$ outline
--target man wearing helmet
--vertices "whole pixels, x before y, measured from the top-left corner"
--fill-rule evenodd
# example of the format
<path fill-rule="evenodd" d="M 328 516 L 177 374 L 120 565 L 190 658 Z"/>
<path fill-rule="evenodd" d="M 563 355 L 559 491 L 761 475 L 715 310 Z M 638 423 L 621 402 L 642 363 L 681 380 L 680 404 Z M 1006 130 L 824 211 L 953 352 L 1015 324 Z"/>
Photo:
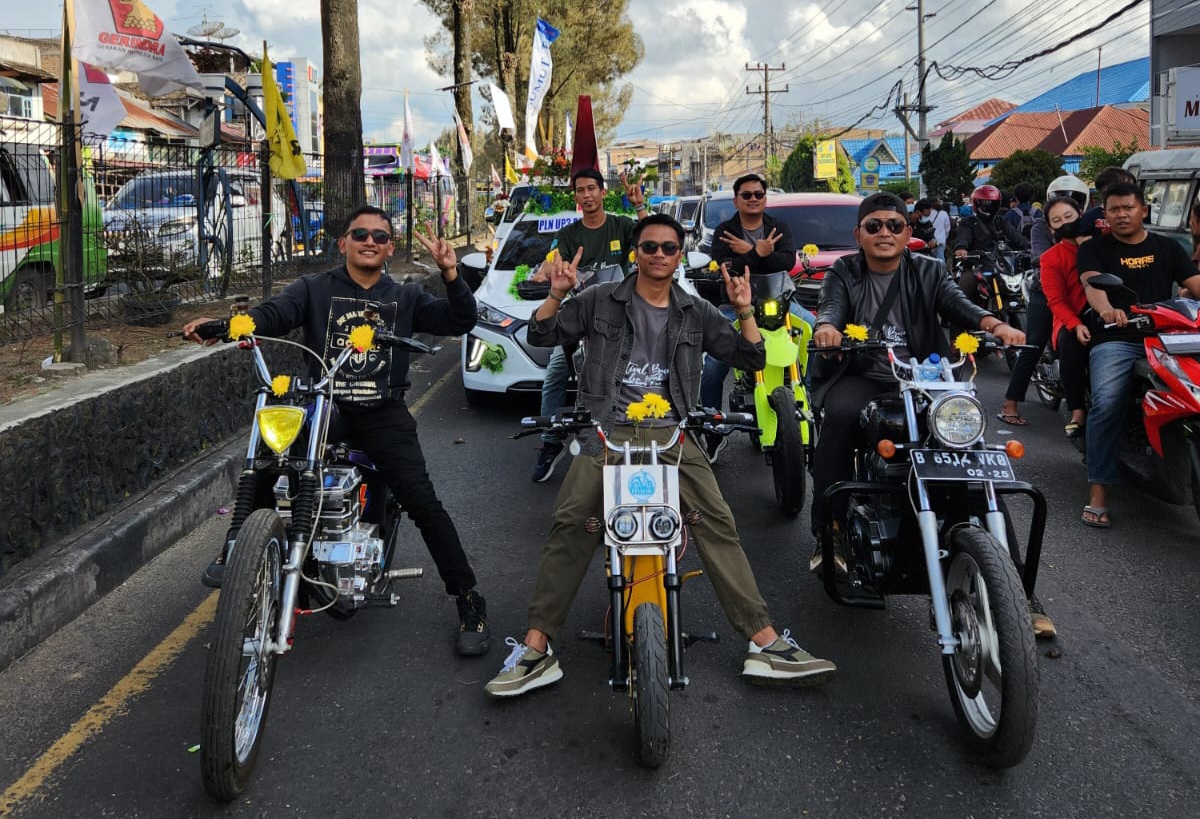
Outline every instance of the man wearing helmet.
<path fill-rule="evenodd" d="M 1004 220 L 996 218 L 1001 206 L 1002 194 L 994 185 L 984 185 L 975 189 L 971 196 L 972 215 L 961 220 L 955 234 L 954 255 L 959 258 L 975 253 L 992 251 L 998 241 L 1003 240 L 1011 247 L 1021 250 L 1029 249 L 1029 243 L 1020 233 Z"/>

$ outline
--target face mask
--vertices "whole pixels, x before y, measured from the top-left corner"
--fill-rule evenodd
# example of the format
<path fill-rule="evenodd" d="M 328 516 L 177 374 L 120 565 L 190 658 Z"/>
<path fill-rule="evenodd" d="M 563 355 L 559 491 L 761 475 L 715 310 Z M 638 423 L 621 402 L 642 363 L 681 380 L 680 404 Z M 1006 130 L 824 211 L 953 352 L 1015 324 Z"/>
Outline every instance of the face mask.
<path fill-rule="evenodd" d="M 1068 240 L 1077 238 L 1080 234 L 1080 223 L 1078 219 L 1064 224 L 1053 231 L 1056 241 Z"/>
<path fill-rule="evenodd" d="M 909 204 L 906 206 L 909 213 L 913 212 L 915 208 L 915 203 L 911 204 Z"/>
<path fill-rule="evenodd" d="M 931 223 L 933 219 L 932 214 L 921 217 L 921 223 Z"/>

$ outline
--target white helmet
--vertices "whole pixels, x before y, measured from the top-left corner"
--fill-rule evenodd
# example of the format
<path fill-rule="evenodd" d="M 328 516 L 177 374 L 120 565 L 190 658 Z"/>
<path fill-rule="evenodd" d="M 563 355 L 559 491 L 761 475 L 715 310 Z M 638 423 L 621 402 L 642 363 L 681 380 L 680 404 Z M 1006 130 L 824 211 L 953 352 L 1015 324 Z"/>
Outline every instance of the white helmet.
<path fill-rule="evenodd" d="M 1059 196 L 1066 196 L 1075 200 L 1081 208 L 1085 208 L 1090 194 L 1090 187 L 1075 175 L 1067 174 L 1054 179 L 1047 188 L 1047 200 Z"/>

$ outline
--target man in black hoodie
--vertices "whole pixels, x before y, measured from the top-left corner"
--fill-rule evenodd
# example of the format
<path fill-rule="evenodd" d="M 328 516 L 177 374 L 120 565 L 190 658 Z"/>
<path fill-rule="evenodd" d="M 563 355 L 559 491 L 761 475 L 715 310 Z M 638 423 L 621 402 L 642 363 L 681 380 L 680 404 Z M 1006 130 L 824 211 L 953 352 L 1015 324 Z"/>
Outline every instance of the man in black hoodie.
<path fill-rule="evenodd" d="M 344 347 L 350 330 L 358 324 L 367 301 L 380 304 L 380 319 L 390 333 L 406 338 L 420 332 L 443 336 L 461 335 L 474 327 L 477 310 L 474 297 L 457 272 L 457 258 L 451 245 L 428 229 L 429 238 L 413 232 L 440 268 L 448 297 L 438 299 L 415 284 L 399 284 L 383 271 L 394 251 L 392 223 L 384 210 L 368 205 L 351 212 L 337 243 L 347 262 L 338 268 L 296 279 L 278 295 L 249 310 L 257 335 L 274 338 L 303 327 L 303 343 L 331 363 Z M 405 404 L 408 381 L 409 353 L 385 347 L 368 353 L 362 366 L 335 384 L 334 397 L 348 443 L 369 456 L 420 531 L 449 594 L 456 597 L 460 619 L 456 650 L 465 656 L 486 654 L 490 640 L 484 599 L 475 589 L 476 579 L 452 521 L 436 495 L 417 436 L 416 422 Z M 220 587 L 225 560 L 237 532 L 230 532 L 226 546 L 202 578 L 208 586 Z M 198 318 L 183 327 L 184 337 L 200 342 L 194 330 L 209 319 Z M 309 375 L 320 376 L 314 361 Z"/>

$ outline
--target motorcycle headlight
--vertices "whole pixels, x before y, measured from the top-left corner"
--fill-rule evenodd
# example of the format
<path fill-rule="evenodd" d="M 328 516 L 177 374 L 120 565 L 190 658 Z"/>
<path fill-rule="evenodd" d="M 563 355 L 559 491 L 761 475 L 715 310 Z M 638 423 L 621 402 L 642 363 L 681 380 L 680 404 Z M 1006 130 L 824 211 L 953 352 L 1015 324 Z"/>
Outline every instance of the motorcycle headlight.
<path fill-rule="evenodd" d="M 503 328 L 507 327 L 513 323 L 515 319 L 503 312 L 480 301 L 478 305 L 477 317 L 478 322 Z"/>
<path fill-rule="evenodd" d="M 770 299 L 761 303 L 761 308 L 763 316 L 768 317 L 774 317 L 778 315 L 780 306 L 778 300 Z"/>
<path fill-rule="evenodd" d="M 929 415 L 930 429 L 935 438 L 943 444 L 950 447 L 959 448 L 971 446 L 982 438 L 986 427 L 984 413 L 982 407 L 976 399 L 968 395 L 959 393 L 951 393 L 940 397 L 930 406 Z"/>
<path fill-rule="evenodd" d="M 674 537 L 680 526 L 680 522 L 678 517 L 672 509 L 664 509 L 653 513 L 649 522 L 649 529 L 655 538 L 662 541 L 669 541 Z"/>
<path fill-rule="evenodd" d="M 165 238 L 177 236 L 191 232 L 195 225 L 196 221 L 195 216 L 190 216 L 172 220 L 165 222 L 158 227 L 158 235 Z"/>
<path fill-rule="evenodd" d="M 256 414 L 256 422 L 262 438 L 269 448 L 278 455 L 284 454 L 296 439 L 305 422 L 305 413 L 302 408 L 291 406 L 270 406 L 258 410 Z"/>
<path fill-rule="evenodd" d="M 634 537 L 637 533 L 638 529 L 638 523 L 635 514 L 629 510 L 620 510 L 610 518 L 609 525 L 610 529 L 618 540 L 627 541 Z"/>

